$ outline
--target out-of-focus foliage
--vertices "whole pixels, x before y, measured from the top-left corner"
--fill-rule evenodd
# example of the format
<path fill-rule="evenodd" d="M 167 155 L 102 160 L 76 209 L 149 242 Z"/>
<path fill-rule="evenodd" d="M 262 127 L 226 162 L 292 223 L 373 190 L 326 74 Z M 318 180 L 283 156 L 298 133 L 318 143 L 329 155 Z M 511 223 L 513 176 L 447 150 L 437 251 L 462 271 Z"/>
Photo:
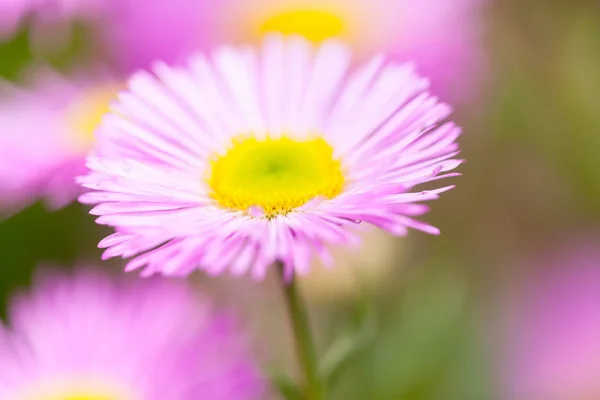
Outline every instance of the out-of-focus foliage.
<path fill-rule="evenodd" d="M 402 284 L 382 299 L 379 331 L 372 343 L 355 360 L 345 386 L 340 392 L 340 398 L 355 399 L 373 398 L 380 399 L 406 399 L 410 400 L 459 398 L 478 399 L 489 398 L 487 377 L 481 368 L 476 350 L 478 341 L 469 329 L 468 311 L 465 307 L 468 294 L 465 281 L 447 268 L 440 268 L 443 261 L 421 266 L 419 271 L 413 270 L 405 276 Z"/>

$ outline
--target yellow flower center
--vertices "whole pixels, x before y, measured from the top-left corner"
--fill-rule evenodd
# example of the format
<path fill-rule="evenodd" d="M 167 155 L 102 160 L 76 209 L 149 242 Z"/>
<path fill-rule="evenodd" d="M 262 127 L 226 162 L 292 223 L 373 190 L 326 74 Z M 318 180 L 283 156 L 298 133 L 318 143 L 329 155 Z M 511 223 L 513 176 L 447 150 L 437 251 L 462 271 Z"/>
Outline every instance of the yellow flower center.
<path fill-rule="evenodd" d="M 46 394 L 42 395 L 36 395 L 32 397 L 26 397 L 27 400 L 31 399 L 34 400 L 124 400 L 123 396 L 113 394 L 103 393 L 96 392 L 96 393 L 87 392 L 85 391 L 76 390 L 74 391 L 61 391 L 57 393 L 50 395 Z"/>
<path fill-rule="evenodd" d="M 52 382 L 45 382 L 38 385 L 32 385 L 25 388 L 23 392 L 17 395 L 15 400 L 132 400 L 140 398 L 126 387 L 112 384 L 103 380 L 98 380 L 79 377 L 76 379 L 61 380 Z"/>
<path fill-rule="evenodd" d="M 226 154 L 216 156 L 212 162 L 212 166 L 208 180 L 212 197 L 222 208 L 245 211 L 251 206 L 259 206 L 268 218 L 285 214 L 318 196 L 332 198 L 341 193 L 344 183 L 344 178 L 339 160 L 334 159 L 332 147 L 322 139 L 299 141 L 287 138 L 259 140 L 251 137 L 234 140 L 233 145 Z"/>
<path fill-rule="evenodd" d="M 318 42 L 333 37 L 341 35 L 345 30 L 345 23 L 343 19 L 336 15 L 327 11 L 311 10 L 296 10 L 292 11 L 287 11 L 271 16 L 262 23 L 259 29 L 261 34 L 265 34 L 271 32 L 279 32 L 287 35 L 294 34 L 299 34 L 314 42 Z"/>
<path fill-rule="evenodd" d="M 85 94 L 68 108 L 66 117 L 69 130 L 71 133 L 67 143 L 76 150 L 88 151 L 93 144 L 95 139 L 94 134 L 101 122 L 103 117 L 110 111 L 110 103 L 115 99 L 119 89 L 115 84 L 94 89 Z"/>

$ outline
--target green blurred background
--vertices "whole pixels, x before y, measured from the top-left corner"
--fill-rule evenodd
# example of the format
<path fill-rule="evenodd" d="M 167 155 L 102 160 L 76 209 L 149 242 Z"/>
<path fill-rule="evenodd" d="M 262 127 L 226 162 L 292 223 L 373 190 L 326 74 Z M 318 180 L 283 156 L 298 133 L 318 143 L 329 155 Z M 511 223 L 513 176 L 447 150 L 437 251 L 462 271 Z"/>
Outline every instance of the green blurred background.
<path fill-rule="evenodd" d="M 349 364 L 336 393 L 338 399 L 473 400 L 498 398 L 500 380 L 497 375 L 498 337 L 492 333 L 503 322 L 497 307 L 529 271 L 523 259 L 570 235 L 599 229 L 600 207 L 600 5 L 597 1 L 571 0 L 503 0 L 488 4 L 485 11 L 485 45 L 489 60 L 488 75 L 479 97 L 457 107 L 456 120 L 465 127 L 461 143 L 467 163 L 459 169 L 464 176 L 455 180 L 457 188 L 436 201 L 426 219 L 443 230 L 439 238 L 417 233 L 396 241 L 393 264 L 373 295 L 378 317 L 375 340 L 369 342 Z M 27 285 L 36 266 L 46 262 L 68 266 L 80 260 L 97 260 L 100 254 L 94 245 L 104 234 L 82 207 L 76 204 L 55 213 L 48 213 L 38 204 L 0 224 L 0 309 L 4 312 L 10 293 Z M 252 284 L 221 279 L 213 285 L 196 276 L 198 283 L 226 303 L 242 308 L 261 342 L 286 334 L 281 321 L 282 313 L 270 318 L 268 292 L 273 291 L 274 283 Z M 329 341 L 332 332 L 351 324 L 355 306 L 364 302 L 360 293 L 355 299 L 313 301 L 312 310 L 316 327 L 324 343 Z M 12 80 L 29 61 L 27 32 L 23 32 L 0 48 L 0 74 Z M 51 62 L 61 67 L 86 54 L 83 38 L 62 54 L 52 56 Z M 280 353 L 285 354 L 289 343 L 281 343 Z M 238 301 L 227 297 L 239 292 Z"/>

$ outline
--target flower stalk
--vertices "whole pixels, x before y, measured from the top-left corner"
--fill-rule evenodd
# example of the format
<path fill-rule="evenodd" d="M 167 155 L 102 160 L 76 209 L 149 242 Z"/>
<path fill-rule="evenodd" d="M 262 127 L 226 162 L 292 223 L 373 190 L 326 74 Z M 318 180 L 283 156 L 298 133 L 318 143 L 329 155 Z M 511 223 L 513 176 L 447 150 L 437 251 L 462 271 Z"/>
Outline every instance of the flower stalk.
<path fill-rule="evenodd" d="M 292 327 L 296 350 L 296 354 L 304 377 L 303 391 L 307 400 L 325 400 L 325 386 L 319 374 L 318 364 L 318 360 L 312 333 L 310 327 L 307 309 L 298 288 L 295 276 L 288 280 L 285 279 L 284 268 L 283 264 L 278 261 L 277 266 L 284 294 L 289 317 Z"/>

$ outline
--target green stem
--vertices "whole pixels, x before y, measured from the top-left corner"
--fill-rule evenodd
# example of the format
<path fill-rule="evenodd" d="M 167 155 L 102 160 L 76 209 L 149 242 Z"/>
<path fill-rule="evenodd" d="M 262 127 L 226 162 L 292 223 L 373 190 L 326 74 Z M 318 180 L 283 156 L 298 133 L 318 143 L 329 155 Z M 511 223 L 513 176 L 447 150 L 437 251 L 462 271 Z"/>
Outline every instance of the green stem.
<path fill-rule="evenodd" d="M 307 400 L 325 400 L 324 386 L 319 376 L 318 369 L 317 355 L 309 324 L 307 309 L 303 302 L 296 283 L 296 279 L 292 278 L 289 282 L 284 279 L 284 268 L 282 264 L 278 263 L 277 268 L 280 274 L 281 281 L 283 288 L 289 316 L 293 331 L 297 356 L 304 374 L 306 396 Z"/>

